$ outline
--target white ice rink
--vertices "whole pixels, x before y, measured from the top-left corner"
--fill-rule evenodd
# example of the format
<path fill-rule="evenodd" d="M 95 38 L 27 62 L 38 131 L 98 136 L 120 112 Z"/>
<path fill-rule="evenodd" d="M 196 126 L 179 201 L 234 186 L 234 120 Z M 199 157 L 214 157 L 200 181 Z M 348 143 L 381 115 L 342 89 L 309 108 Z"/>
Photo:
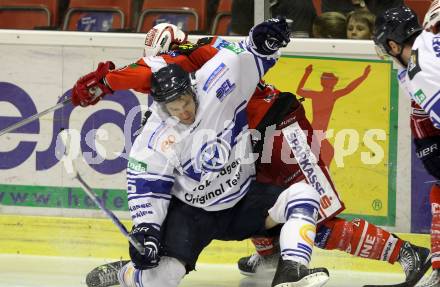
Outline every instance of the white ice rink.
<path fill-rule="evenodd" d="M 21 255 L 0 255 L 0 287 L 67 287 L 86 286 L 85 281 L 85 275 L 92 269 L 97 266 L 115 260 L 90 259 L 63 257 L 52 257 Z M 197 267 L 198 271 L 193 272 L 184 279 L 181 286 L 187 287 L 257 287 L 270 286 L 270 279 L 261 278 L 255 279 L 250 279 L 240 275 L 235 266 L 231 265 L 214 265 L 202 264 Z M 344 271 L 334 271 L 330 270 L 331 278 L 329 282 L 326 286 L 333 287 L 353 287 L 362 286 L 365 284 L 388 284 L 401 282 L 403 275 L 394 273 L 389 274 L 383 273 L 375 273 Z"/>

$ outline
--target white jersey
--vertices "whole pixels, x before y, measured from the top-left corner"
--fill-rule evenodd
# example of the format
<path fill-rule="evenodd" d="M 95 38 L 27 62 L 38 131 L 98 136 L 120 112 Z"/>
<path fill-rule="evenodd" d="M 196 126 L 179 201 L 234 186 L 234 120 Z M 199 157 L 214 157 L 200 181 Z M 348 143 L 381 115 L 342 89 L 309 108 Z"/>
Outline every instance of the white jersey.
<path fill-rule="evenodd" d="M 412 54 L 406 72 L 402 70 L 399 74 L 399 79 L 402 85 L 407 91 L 413 100 L 426 111 L 436 128 L 440 128 L 440 35 L 435 35 L 430 32 L 423 31 L 417 38 L 412 48 Z"/>
<path fill-rule="evenodd" d="M 159 229 L 166 216 L 170 199 L 173 195 L 186 204 L 210 211 L 222 210 L 232 207 L 248 192 L 251 181 L 255 178 L 254 160 L 249 157 L 251 145 L 246 112 L 247 102 L 253 93 L 258 82 L 267 70 L 275 63 L 278 53 L 269 57 L 259 55 L 243 43 L 233 44 L 219 38 L 218 46 L 223 48 L 195 74 L 195 88 L 198 104 L 195 121 L 192 125 L 185 125 L 172 118 L 154 102 L 152 106 L 152 114 L 131 149 L 127 172 L 128 184 L 128 198 L 129 208 L 134 224 L 145 222 L 156 225 Z"/>

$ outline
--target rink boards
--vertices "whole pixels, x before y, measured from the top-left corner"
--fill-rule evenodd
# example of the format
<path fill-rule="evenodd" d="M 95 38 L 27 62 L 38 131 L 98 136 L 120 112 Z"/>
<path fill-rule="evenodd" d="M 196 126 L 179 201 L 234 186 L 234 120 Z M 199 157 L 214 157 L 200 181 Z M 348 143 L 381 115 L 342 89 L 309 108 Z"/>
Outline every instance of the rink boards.
<path fill-rule="evenodd" d="M 69 218 L 1 215 L 0 220 L 0 243 L 0 254 L 16 254 L 75 257 L 128 259 L 128 243 L 109 220 L 102 219 Z M 399 264 L 391 265 L 384 262 L 356 258 L 339 251 L 326 251 L 315 248 L 312 260 L 312 266 L 324 266 L 333 270 L 351 270 L 377 272 L 402 272 Z M 235 264 L 240 257 L 250 255 L 253 251 L 252 243 L 247 240 L 239 242 L 233 241 L 226 242 L 214 241 L 204 250 L 199 259 L 199 263 L 226 264 Z M 410 240 L 414 244 L 429 247 L 429 239 L 428 235 L 398 234 L 403 239 Z M 124 224 L 128 227 L 130 223 L 124 220 Z"/>

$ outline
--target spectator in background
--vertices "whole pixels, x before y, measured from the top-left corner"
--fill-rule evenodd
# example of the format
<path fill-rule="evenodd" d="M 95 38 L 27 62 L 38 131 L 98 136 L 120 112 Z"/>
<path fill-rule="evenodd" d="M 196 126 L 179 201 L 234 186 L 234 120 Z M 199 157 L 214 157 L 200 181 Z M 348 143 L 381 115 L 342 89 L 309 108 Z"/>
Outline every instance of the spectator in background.
<path fill-rule="evenodd" d="M 292 32 L 291 37 L 311 37 L 313 20 L 316 16 L 316 12 L 312 0 L 277 0 L 273 1 L 270 1 L 270 14 L 267 18 L 279 16 L 283 16 L 294 21 L 291 29 Z M 231 35 L 247 35 L 254 22 L 254 0 L 234 0 L 232 6 Z"/>
<path fill-rule="evenodd" d="M 364 40 L 368 40 L 372 39 L 374 31 L 375 15 L 368 11 L 362 10 L 351 11 L 347 16 L 347 38 L 350 39 Z"/>
<path fill-rule="evenodd" d="M 313 38 L 326 38 L 343 39 L 347 38 L 347 20 L 345 15 L 339 12 L 326 12 L 316 17 L 313 23 Z"/>

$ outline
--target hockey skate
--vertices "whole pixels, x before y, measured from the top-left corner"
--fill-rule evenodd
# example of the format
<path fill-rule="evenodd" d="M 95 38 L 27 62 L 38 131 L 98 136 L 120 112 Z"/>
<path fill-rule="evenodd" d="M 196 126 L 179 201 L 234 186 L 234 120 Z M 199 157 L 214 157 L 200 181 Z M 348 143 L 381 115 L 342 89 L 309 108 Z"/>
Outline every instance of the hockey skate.
<path fill-rule="evenodd" d="M 416 285 L 416 287 L 440 287 L 440 274 L 439 269 L 434 269 L 429 277 L 425 280 Z"/>
<path fill-rule="evenodd" d="M 405 273 L 406 277 L 406 281 L 398 284 L 390 285 L 366 285 L 363 287 L 383 287 L 387 286 L 392 287 L 398 287 L 415 286 L 421 279 L 431 266 L 431 257 L 430 250 L 426 248 L 413 245 L 409 242 L 405 241 L 399 253 L 399 257 L 398 261 L 401 265 Z"/>
<path fill-rule="evenodd" d="M 309 269 L 304 265 L 300 264 L 300 263 L 288 260 L 284 260 L 280 257 L 278 264 L 276 272 L 271 287 L 319 287 L 324 285 L 329 279 L 329 271 L 325 268 L 321 268 Z"/>
<path fill-rule="evenodd" d="M 124 261 L 120 260 L 122 261 L 118 261 L 102 265 L 95 268 L 90 272 L 87 275 L 86 279 L 86 283 L 88 287 L 104 287 L 116 285 L 119 285 L 118 277 L 118 273 L 121 268 L 129 262 L 129 260 Z"/>
<path fill-rule="evenodd" d="M 238 262 L 238 268 L 241 274 L 248 276 L 252 276 L 257 274 L 257 272 L 268 272 L 273 271 L 276 269 L 279 256 L 279 252 L 275 252 L 274 254 L 263 256 L 255 253 L 250 256 L 240 258 Z"/>

